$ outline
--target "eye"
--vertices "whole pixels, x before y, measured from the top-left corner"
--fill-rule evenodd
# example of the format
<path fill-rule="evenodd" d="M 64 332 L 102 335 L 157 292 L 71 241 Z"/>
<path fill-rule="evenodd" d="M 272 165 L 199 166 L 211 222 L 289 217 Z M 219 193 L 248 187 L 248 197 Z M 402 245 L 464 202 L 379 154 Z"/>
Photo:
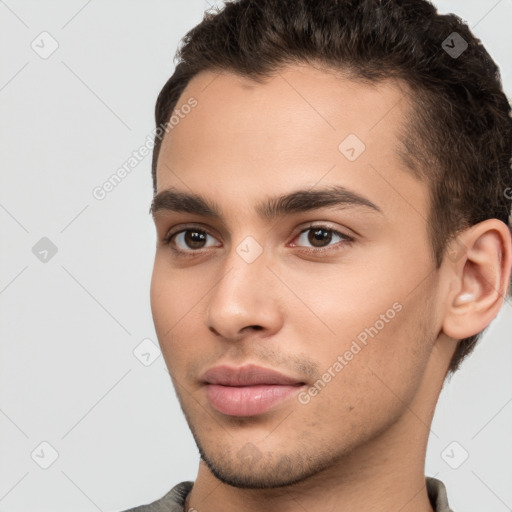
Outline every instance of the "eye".
<path fill-rule="evenodd" d="M 354 241 L 354 238 L 347 235 L 326 225 L 320 224 L 318 225 L 311 225 L 301 231 L 294 239 L 299 240 L 299 244 L 292 243 L 293 247 L 300 247 L 301 251 L 316 254 L 342 249 L 345 245 Z M 221 246 L 214 243 L 208 243 L 208 238 L 215 240 L 215 238 L 203 229 L 192 227 L 168 233 L 162 240 L 163 245 L 169 246 L 176 256 L 181 257 L 193 256 L 210 247 Z M 312 245 L 303 247 L 304 242 Z M 334 244 L 331 242 L 339 242 Z"/>
<path fill-rule="evenodd" d="M 190 227 L 176 232 L 167 234 L 162 241 L 164 245 L 169 245 L 174 252 L 180 255 L 182 254 L 187 255 L 209 247 L 216 245 L 214 244 L 207 245 L 207 241 L 208 237 L 213 238 L 208 232 L 202 229 Z"/>
<path fill-rule="evenodd" d="M 305 249 L 309 252 L 313 252 L 317 253 L 342 248 L 341 246 L 354 241 L 354 238 L 344 234 L 339 231 L 324 225 L 311 225 L 301 231 L 297 238 L 300 243 L 308 243 L 312 245 Z M 329 245 L 332 241 L 336 241 L 336 237 L 340 242 L 336 245 Z"/>

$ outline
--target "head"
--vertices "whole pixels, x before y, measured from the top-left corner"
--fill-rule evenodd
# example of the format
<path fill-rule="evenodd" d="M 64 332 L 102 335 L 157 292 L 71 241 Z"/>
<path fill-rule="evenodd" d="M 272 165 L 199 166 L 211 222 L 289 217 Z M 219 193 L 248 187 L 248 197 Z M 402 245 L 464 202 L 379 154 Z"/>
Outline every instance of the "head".
<path fill-rule="evenodd" d="M 414 405 L 427 419 L 433 407 L 423 399 L 437 395 L 447 374 L 456 371 L 510 293 L 510 234 L 512 122 L 496 64 L 462 21 L 453 14 L 440 16 L 428 1 L 244 0 L 227 4 L 221 12 L 206 14 L 204 20 L 186 35 L 175 71 L 160 93 L 156 105 L 156 127 L 168 126 L 156 136 L 153 158 L 154 211 L 158 240 L 151 292 L 153 315 L 161 347 L 181 404 L 202 455 L 218 478 L 242 486 L 283 485 L 304 478 L 377 438 L 394 425 L 408 425 L 405 411 Z M 248 362 L 271 367 L 306 383 L 303 394 L 277 411 L 248 419 L 221 416 L 209 408 L 199 376 L 212 365 Z M 456 32 L 468 46 L 456 59 L 442 43 Z M 244 474 L 239 465 L 248 454 L 262 470 Z M 450 39 L 450 47 L 462 41 Z"/>

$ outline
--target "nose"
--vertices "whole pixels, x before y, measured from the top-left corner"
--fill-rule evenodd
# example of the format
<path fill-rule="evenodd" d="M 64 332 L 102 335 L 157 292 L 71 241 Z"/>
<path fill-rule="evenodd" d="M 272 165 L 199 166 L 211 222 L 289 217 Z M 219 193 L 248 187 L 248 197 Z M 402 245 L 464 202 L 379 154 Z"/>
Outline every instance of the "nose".
<path fill-rule="evenodd" d="M 255 261 L 249 262 L 245 261 L 234 248 L 223 267 L 223 274 L 209 296 L 206 319 L 208 329 L 217 335 L 229 340 L 238 341 L 248 332 L 261 331 L 260 337 L 265 337 L 272 335 L 281 328 L 283 320 L 283 305 L 279 296 L 279 281 L 268 267 L 268 263 L 264 251 Z"/>

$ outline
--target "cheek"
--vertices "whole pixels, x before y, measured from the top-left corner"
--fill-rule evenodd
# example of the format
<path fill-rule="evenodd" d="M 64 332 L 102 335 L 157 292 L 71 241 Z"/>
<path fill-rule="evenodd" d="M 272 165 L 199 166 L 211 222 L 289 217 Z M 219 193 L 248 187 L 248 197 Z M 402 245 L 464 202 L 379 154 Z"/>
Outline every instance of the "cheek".
<path fill-rule="evenodd" d="M 163 335 L 166 330 L 172 328 L 172 317 L 174 313 L 174 308 L 170 307 L 173 303 L 173 288 L 167 286 L 167 281 L 163 272 L 162 265 L 158 263 L 158 257 L 154 264 L 150 290 L 150 301 L 154 324 L 160 342 L 164 341 Z"/>
<path fill-rule="evenodd" d="M 182 277 L 180 278 L 179 272 L 170 272 L 162 258 L 156 258 L 154 266 L 150 290 L 150 301 L 154 325 L 163 356 L 170 372 L 173 367 L 179 368 L 185 357 L 193 347 L 190 342 L 190 337 L 195 337 L 195 333 L 190 330 L 191 327 L 201 325 L 198 318 L 196 318 L 200 296 L 197 291 L 193 292 Z"/>
<path fill-rule="evenodd" d="M 157 254 L 155 260 L 151 282 L 150 295 L 151 308 L 157 333 L 165 333 L 177 326 L 189 315 L 197 305 L 204 293 L 196 283 L 192 283 L 190 278 L 187 273 L 182 270 L 172 269 L 168 263 L 163 253 Z"/>
<path fill-rule="evenodd" d="M 337 345 L 330 344 L 319 352 L 312 352 L 323 373 L 311 387 L 321 389 L 315 395 L 310 397 L 309 403 L 299 406 L 304 418 L 304 424 L 309 432 L 319 432 L 326 438 L 331 436 L 334 444 L 342 442 L 357 444 L 358 440 L 368 439 L 394 422 L 404 413 L 413 401 L 419 389 L 428 359 L 428 351 L 425 344 L 421 345 L 423 335 L 410 328 L 409 322 L 406 316 L 413 313 L 405 307 L 394 319 L 394 323 L 390 323 L 374 337 L 369 336 L 365 345 L 356 340 L 339 339 Z M 338 356 L 342 356 L 342 362 L 338 361 Z"/>
<path fill-rule="evenodd" d="M 342 349 L 353 340 L 369 341 L 382 339 L 380 345 L 390 345 L 395 351 L 406 350 L 398 340 L 407 336 L 404 327 L 411 336 L 417 323 L 426 313 L 423 309 L 427 290 L 422 283 L 429 271 L 429 263 L 416 260 L 413 265 L 405 253 L 408 249 L 402 247 L 399 252 L 395 246 L 387 245 L 373 251 L 360 250 L 347 253 L 347 257 L 339 264 L 318 265 L 314 272 L 289 272 L 288 281 L 293 283 L 293 289 L 310 309 L 310 313 L 297 320 L 304 324 L 307 317 L 323 336 L 327 347 Z M 392 355 L 388 351 L 379 355 L 388 358 Z M 304 312 L 304 308 L 299 303 L 299 309 Z"/>
<path fill-rule="evenodd" d="M 388 323 L 376 321 L 370 328 L 363 331 L 367 336 L 364 344 L 355 339 L 355 343 L 362 348 L 347 364 L 341 373 L 342 377 L 338 383 L 338 392 L 342 394 L 347 393 L 342 402 L 346 408 L 354 407 L 354 417 L 390 417 L 397 414 L 412 402 L 421 384 L 435 338 L 433 329 L 429 322 L 433 320 L 432 315 L 424 309 L 424 301 L 402 300 L 400 304 L 401 308 Z M 352 343 L 349 353 L 354 350 L 354 341 Z"/>
<path fill-rule="evenodd" d="M 360 414 L 364 417 L 374 414 L 386 415 L 402 408 L 403 404 L 397 397 L 406 402 L 412 399 L 420 384 L 435 339 L 433 310 L 425 305 L 431 291 L 426 283 L 422 286 L 417 286 L 416 276 L 412 268 L 409 275 L 391 261 L 387 264 L 383 257 L 377 270 L 357 271 L 347 269 L 342 274 L 338 268 L 330 275 L 315 274 L 315 278 L 296 275 L 294 283 L 297 289 L 303 290 L 301 297 L 317 316 L 305 315 L 303 311 L 294 313 L 297 331 L 303 344 L 300 348 L 318 363 L 321 381 L 329 380 L 325 387 L 312 402 L 332 411 L 338 419 L 351 417 L 356 422 Z"/>
<path fill-rule="evenodd" d="M 371 340 L 377 334 L 381 335 L 392 330 L 394 324 L 401 322 L 400 316 L 401 300 L 404 296 L 401 277 L 392 274 L 397 271 L 389 266 L 382 250 L 378 265 L 358 257 L 360 253 L 348 253 L 340 263 L 316 264 L 314 268 L 303 263 L 299 266 L 283 268 L 281 272 L 282 280 L 286 283 L 290 283 L 293 294 L 285 291 L 282 299 L 287 302 L 290 328 L 304 334 L 298 339 L 309 340 L 310 345 L 315 339 L 314 346 L 302 347 L 313 355 L 336 356 L 349 349 L 353 340 Z M 394 257 L 390 254 L 387 259 L 392 261 Z"/>

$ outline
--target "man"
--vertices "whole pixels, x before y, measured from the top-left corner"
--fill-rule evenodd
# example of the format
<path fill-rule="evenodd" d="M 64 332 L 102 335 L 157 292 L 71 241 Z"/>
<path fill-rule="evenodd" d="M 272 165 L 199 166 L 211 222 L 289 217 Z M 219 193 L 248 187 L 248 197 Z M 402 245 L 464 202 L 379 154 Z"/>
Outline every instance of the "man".
<path fill-rule="evenodd" d="M 446 376 L 455 371 L 499 311 L 510 288 L 512 249 L 510 224 L 512 121 L 496 65 L 465 24 L 454 15 L 442 16 L 425 0 L 241 0 L 206 18 L 186 36 L 176 70 L 159 95 L 156 107 L 157 135 L 153 158 L 154 198 L 152 208 L 158 239 L 151 289 L 151 303 L 157 335 L 176 393 L 202 458 L 196 481 L 178 483 L 165 497 L 133 511 L 196 511 L 200 512 L 309 511 L 449 512 L 448 497 L 442 481 L 424 475 L 425 453 L 434 410 Z"/>

